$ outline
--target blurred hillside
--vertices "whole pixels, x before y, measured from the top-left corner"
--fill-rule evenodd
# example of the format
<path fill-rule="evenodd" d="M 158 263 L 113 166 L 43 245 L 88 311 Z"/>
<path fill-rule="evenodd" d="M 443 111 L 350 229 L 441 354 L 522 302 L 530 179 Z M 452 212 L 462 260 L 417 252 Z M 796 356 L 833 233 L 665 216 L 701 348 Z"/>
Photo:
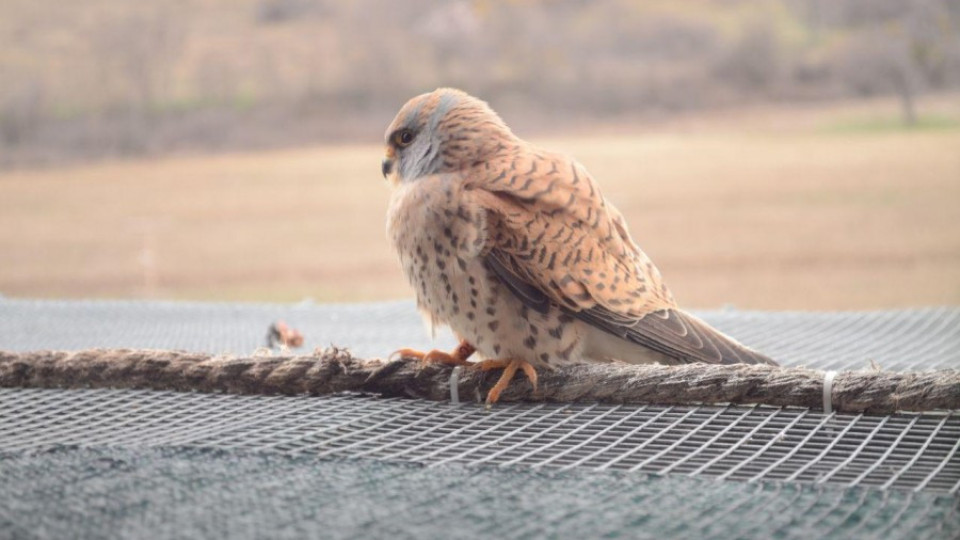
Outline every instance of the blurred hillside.
<path fill-rule="evenodd" d="M 408 97 L 444 85 L 457 86 L 488 99 L 523 133 L 556 131 L 598 121 L 645 122 L 689 112 L 759 103 L 794 103 L 883 95 L 899 95 L 899 114 L 907 124 L 923 117 L 923 94 L 960 86 L 960 2 L 953 0 L 788 0 L 552 1 L 220 0 L 89 0 L 63 3 L 52 0 L 4 0 L 0 8 L 0 167 L 35 166 L 108 157 L 301 145 L 315 142 L 378 141 L 389 118 Z"/>

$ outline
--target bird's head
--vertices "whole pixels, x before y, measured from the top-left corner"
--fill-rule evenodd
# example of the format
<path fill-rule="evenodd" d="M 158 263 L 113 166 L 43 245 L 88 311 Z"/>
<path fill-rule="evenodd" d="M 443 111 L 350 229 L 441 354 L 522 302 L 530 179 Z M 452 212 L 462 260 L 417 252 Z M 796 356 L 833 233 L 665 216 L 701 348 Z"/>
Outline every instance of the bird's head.
<path fill-rule="evenodd" d="M 517 140 L 510 130 L 500 118 L 486 103 L 459 90 L 442 88 L 413 98 L 403 106 L 385 132 L 385 157 L 382 163 L 383 176 L 395 185 L 405 182 L 411 182 L 428 175 L 456 172 L 479 163 L 493 153 L 513 146 Z"/>

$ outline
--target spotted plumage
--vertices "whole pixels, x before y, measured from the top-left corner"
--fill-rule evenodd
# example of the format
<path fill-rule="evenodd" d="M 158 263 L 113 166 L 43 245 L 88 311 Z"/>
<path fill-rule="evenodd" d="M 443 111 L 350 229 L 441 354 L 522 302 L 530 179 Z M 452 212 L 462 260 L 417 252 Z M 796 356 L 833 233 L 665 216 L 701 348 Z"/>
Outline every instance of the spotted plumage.
<path fill-rule="evenodd" d="M 527 373 L 564 363 L 591 361 L 653 362 L 774 363 L 769 358 L 742 345 L 678 308 L 658 270 L 630 237 L 624 218 L 602 195 L 597 183 L 581 165 L 566 155 L 541 150 L 516 137 L 489 105 L 456 89 L 441 89 L 409 100 L 387 129 L 383 174 L 394 187 L 387 220 L 388 235 L 397 250 L 404 272 L 416 293 L 419 308 L 431 326 L 449 325 L 469 349 L 508 367 L 505 377 L 522 367 Z M 495 401 L 508 379 L 491 392 L 490 401 Z"/>

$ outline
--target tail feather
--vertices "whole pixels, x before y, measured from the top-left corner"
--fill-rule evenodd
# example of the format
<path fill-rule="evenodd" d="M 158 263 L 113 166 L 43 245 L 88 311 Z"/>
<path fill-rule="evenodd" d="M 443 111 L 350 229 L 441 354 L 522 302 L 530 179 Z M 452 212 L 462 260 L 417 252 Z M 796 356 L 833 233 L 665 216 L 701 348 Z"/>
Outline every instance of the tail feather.
<path fill-rule="evenodd" d="M 609 357 L 628 362 L 643 363 L 653 361 L 672 364 L 701 362 L 717 364 L 757 364 L 778 365 L 773 359 L 740 343 L 733 338 L 721 332 L 695 316 L 678 309 L 667 309 L 650 313 L 630 324 L 624 324 L 619 321 L 615 324 L 609 318 L 590 311 L 579 312 L 574 315 L 596 328 L 624 340 L 633 346 L 623 346 L 602 338 L 598 339 Z M 640 344 L 644 349 L 637 348 Z"/>

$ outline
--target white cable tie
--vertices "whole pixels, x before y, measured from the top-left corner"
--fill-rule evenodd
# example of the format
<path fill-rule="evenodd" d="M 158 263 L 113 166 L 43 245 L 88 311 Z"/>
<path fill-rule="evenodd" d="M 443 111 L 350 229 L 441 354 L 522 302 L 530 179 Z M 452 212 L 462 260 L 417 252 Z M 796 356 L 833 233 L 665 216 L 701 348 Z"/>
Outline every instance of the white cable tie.
<path fill-rule="evenodd" d="M 458 380 L 459 374 L 461 370 L 461 366 L 455 366 L 451 373 L 449 381 L 450 389 L 450 400 L 451 404 L 456 405 L 460 403 L 459 399 L 458 384 Z"/>
<path fill-rule="evenodd" d="M 823 395 L 823 410 L 825 414 L 831 414 L 833 411 L 833 402 L 832 398 L 834 377 L 835 379 L 837 372 L 833 370 L 824 372 Z"/>

